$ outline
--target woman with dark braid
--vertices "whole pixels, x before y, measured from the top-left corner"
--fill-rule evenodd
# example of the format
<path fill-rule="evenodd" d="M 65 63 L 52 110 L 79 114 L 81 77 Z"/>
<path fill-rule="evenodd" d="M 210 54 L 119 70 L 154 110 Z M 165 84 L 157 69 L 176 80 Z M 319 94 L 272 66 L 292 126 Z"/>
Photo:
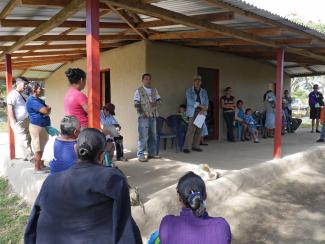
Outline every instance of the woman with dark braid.
<path fill-rule="evenodd" d="M 189 172 L 180 178 L 177 187 L 177 192 L 182 208 L 180 216 L 168 215 L 164 217 L 160 225 L 159 233 L 159 237 L 162 244 L 166 243 L 171 244 L 226 244 L 231 243 L 231 235 L 230 226 L 224 218 L 218 217 L 210 217 L 206 211 L 206 202 L 207 196 L 205 184 L 201 177 L 191 172 Z"/>
<path fill-rule="evenodd" d="M 64 107 L 65 115 L 70 115 L 74 116 L 79 120 L 81 128 L 85 128 L 88 127 L 88 99 L 86 95 L 81 91 L 85 88 L 86 82 L 86 75 L 84 71 L 78 68 L 70 68 L 64 73 L 69 80 L 70 86 L 64 97 Z"/>
<path fill-rule="evenodd" d="M 78 136 L 76 145 L 77 159 L 77 163 L 73 165 L 68 169 L 57 174 L 53 174 L 46 178 L 34 205 L 25 232 L 25 244 L 79 244 L 83 243 L 96 244 L 142 244 L 141 236 L 138 228 L 131 215 L 129 188 L 125 176 L 116 168 L 108 167 L 104 166 L 102 162 L 105 157 L 105 150 L 106 140 L 104 134 L 97 129 L 89 128 L 85 128 Z"/>

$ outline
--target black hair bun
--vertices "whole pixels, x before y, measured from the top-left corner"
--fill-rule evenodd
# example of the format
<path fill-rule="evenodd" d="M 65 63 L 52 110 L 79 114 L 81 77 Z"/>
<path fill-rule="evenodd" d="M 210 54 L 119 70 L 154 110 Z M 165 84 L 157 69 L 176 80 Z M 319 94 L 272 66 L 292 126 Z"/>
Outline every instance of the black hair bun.
<path fill-rule="evenodd" d="M 84 159 L 88 158 L 91 153 L 92 149 L 91 149 L 90 145 L 89 145 L 85 143 L 83 143 L 78 149 L 78 153 L 81 158 Z"/>
<path fill-rule="evenodd" d="M 66 76 L 69 80 L 75 78 L 76 74 L 76 73 L 75 69 L 69 68 L 66 72 L 65 70 L 65 74 Z"/>

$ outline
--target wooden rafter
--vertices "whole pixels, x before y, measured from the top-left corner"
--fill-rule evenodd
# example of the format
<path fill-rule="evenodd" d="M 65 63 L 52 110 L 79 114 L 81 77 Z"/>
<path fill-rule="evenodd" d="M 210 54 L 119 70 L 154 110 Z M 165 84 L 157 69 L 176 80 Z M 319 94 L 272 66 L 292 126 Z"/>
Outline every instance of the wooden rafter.
<path fill-rule="evenodd" d="M 72 1 L 70 0 L 19 0 L 19 4 L 24 5 L 37 6 L 37 7 L 41 6 L 46 7 L 65 7 Z M 101 3 L 100 6 L 101 9 L 108 9 L 108 7 L 104 4 Z"/>
<path fill-rule="evenodd" d="M 0 20 L 3 19 L 5 19 L 9 14 L 10 16 L 10 14 L 17 4 L 18 0 L 10 0 L 4 8 L 0 13 Z"/>
<path fill-rule="evenodd" d="M 83 41 L 87 40 L 85 35 L 63 35 L 59 34 L 61 35 L 44 35 L 37 38 L 32 41 L 53 41 L 57 42 L 64 41 Z M 142 39 L 137 35 L 130 35 L 110 34 L 105 34 L 107 35 L 102 35 L 100 36 L 101 40 L 137 40 Z M 23 37 L 25 37 L 22 35 L 14 35 L 10 36 L 3 36 L 1 37 L 1 41 L 8 42 L 14 42 L 19 40 Z"/>
<path fill-rule="evenodd" d="M 67 4 L 65 8 L 60 11 L 47 22 L 40 25 L 34 29 L 26 35 L 22 37 L 18 40 L 3 53 L 0 55 L 0 59 L 2 59 L 7 53 L 11 53 L 17 50 L 29 42 L 34 40 L 59 25 L 68 18 L 77 12 L 83 7 L 84 7 L 84 1 L 82 0 L 72 0 Z"/>
<path fill-rule="evenodd" d="M 215 21 L 213 22 L 220 21 L 230 20 L 234 19 L 234 13 L 232 12 L 224 12 L 220 13 L 204 14 L 196 15 L 192 15 L 191 18 L 203 20 L 208 21 Z M 148 21 L 140 23 L 137 26 L 137 28 L 145 28 L 160 27 L 165 26 L 176 25 L 178 24 L 172 21 L 160 20 L 154 20 L 152 21 Z"/>
<path fill-rule="evenodd" d="M 6 19 L 2 19 L 4 20 L 0 20 L 0 26 L 3 27 L 36 27 L 48 21 L 49 20 L 26 20 Z M 110 29 L 119 28 L 117 29 L 129 28 L 128 24 L 116 22 L 100 22 L 100 28 L 112 28 Z M 81 28 L 85 28 L 85 26 L 86 26 L 84 21 L 64 21 L 63 23 L 58 26 L 59 27 L 72 28 L 72 27 Z"/>
<path fill-rule="evenodd" d="M 223 34 L 221 34 L 205 31 L 179 31 L 181 32 L 155 33 L 150 35 L 148 39 L 154 40 L 175 39 L 195 39 L 214 38 L 219 38 L 230 37 Z M 280 29 L 276 28 L 262 28 L 264 29 L 258 28 L 251 28 L 243 30 L 247 32 L 257 34 L 264 36 L 268 35 L 273 36 L 280 33 Z"/>
<path fill-rule="evenodd" d="M 221 25 L 215 24 L 201 20 L 195 20 L 188 16 L 149 4 L 144 4 L 138 1 L 124 0 L 103 0 L 101 1 L 116 6 L 147 15 L 155 17 L 161 19 L 170 21 L 195 28 L 200 30 L 213 32 L 226 35 L 246 41 L 270 47 L 277 48 L 282 46 L 278 44 L 275 41 L 267 39 L 248 33 L 228 27 Z M 325 57 L 299 48 L 286 47 L 286 51 L 318 60 L 325 61 Z"/>
<path fill-rule="evenodd" d="M 142 30 L 138 30 L 135 25 L 134 21 L 132 19 L 125 10 L 117 10 L 114 6 L 110 5 L 107 6 L 124 21 L 133 31 L 142 37 L 142 39 L 147 39 L 147 35 Z"/>
<path fill-rule="evenodd" d="M 66 55 L 64 56 L 80 54 L 85 54 L 85 50 L 74 50 L 70 51 L 66 50 L 67 51 L 54 51 L 38 52 L 34 52 L 18 53 L 14 53 L 12 54 L 12 58 L 19 57 L 25 57 L 42 56 L 57 56 Z M 34 51 L 36 50 L 31 50 Z"/>
<path fill-rule="evenodd" d="M 20 48 L 19 50 L 53 50 L 76 49 L 84 49 L 86 48 L 84 44 L 64 44 L 60 45 L 45 45 L 47 46 L 39 45 L 26 45 Z M 109 48 L 113 48 L 118 47 L 122 45 L 121 43 L 101 43 L 100 48 L 104 49 Z M 8 46 L 0 46 L 0 51 L 6 51 L 8 48 Z"/>

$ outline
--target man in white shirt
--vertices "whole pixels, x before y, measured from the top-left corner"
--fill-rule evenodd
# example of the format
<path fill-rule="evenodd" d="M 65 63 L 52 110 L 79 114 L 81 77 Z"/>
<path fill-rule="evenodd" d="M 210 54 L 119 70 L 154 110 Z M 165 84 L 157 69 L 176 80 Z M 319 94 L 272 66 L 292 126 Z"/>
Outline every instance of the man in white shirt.
<path fill-rule="evenodd" d="M 156 120 L 158 116 L 158 104 L 160 101 L 160 96 L 156 88 L 151 87 L 151 74 L 143 74 L 142 79 L 142 86 L 138 88 L 135 92 L 134 97 L 134 104 L 138 114 L 138 129 L 139 135 L 137 155 L 140 162 L 145 162 L 149 159 L 157 159 L 161 157 L 157 155 L 157 151 L 156 147 L 157 143 Z M 144 154 L 146 147 L 148 152 L 148 158 L 146 158 Z"/>
<path fill-rule="evenodd" d="M 29 121 L 28 114 L 26 108 L 26 103 L 27 97 L 24 92 L 29 82 L 25 77 L 18 77 L 15 82 L 16 86 L 16 89 L 11 91 L 8 95 L 7 98 L 8 114 L 10 126 L 13 131 L 15 136 L 16 154 L 16 158 L 21 158 L 27 161 L 32 159 L 31 140 L 29 129 Z"/>

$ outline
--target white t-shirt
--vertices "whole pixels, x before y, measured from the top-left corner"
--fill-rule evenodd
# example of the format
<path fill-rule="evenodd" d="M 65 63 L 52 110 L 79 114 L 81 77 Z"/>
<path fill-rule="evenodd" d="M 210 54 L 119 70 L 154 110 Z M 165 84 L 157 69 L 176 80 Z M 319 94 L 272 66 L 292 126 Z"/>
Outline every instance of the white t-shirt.
<path fill-rule="evenodd" d="M 146 88 L 144 85 L 143 87 L 145 90 L 149 98 L 150 102 L 154 102 L 152 100 L 151 92 L 152 94 L 152 88 Z M 140 102 L 140 98 L 141 100 L 140 95 L 138 89 L 135 92 L 134 97 L 134 101 L 136 101 Z M 160 96 L 157 90 L 156 95 L 156 101 L 160 99 Z"/>
<path fill-rule="evenodd" d="M 26 109 L 26 105 L 27 97 L 25 94 L 20 93 L 16 90 L 12 90 L 8 95 L 7 98 L 7 102 L 8 104 L 13 106 L 13 110 L 16 120 L 17 121 L 21 121 L 27 118 L 28 117 L 28 113 Z"/>

